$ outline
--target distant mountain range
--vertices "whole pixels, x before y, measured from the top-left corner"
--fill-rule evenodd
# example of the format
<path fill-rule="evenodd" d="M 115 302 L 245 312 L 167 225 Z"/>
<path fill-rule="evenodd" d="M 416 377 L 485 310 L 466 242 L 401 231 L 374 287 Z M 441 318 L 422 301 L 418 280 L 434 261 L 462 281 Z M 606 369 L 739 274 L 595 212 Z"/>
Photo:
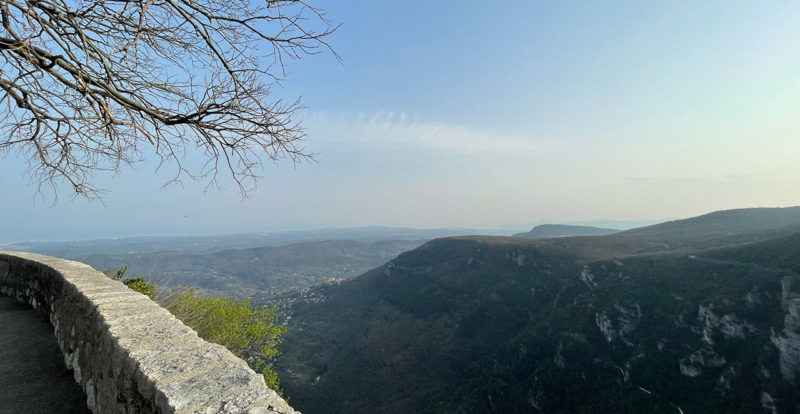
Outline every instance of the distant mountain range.
<path fill-rule="evenodd" d="M 251 297 L 255 304 L 272 301 L 276 295 L 290 289 L 299 291 L 312 285 L 339 281 L 357 276 L 433 238 L 480 233 L 480 230 L 461 228 L 420 229 L 381 227 L 359 227 L 355 228 L 333 228 L 305 231 L 289 231 L 203 236 L 161 237 L 136 237 L 117 239 L 62 242 L 26 242 L 0 246 L 0 250 L 30 251 L 84 262 L 100 270 L 114 272 L 124 265 L 128 267 L 128 276 L 143 276 L 163 287 L 194 286 L 213 293 L 237 297 Z M 509 234 L 499 230 L 489 232 Z"/>
<path fill-rule="evenodd" d="M 557 224 L 542 224 L 534 227 L 528 232 L 514 234 L 513 237 L 529 238 L 534 239 L 540 238 L 559 237 L 585 236 L 600 235 L 606 235 L 621 232 L 617 229 L 604 228 L 589 226 L 584 226 Z"/>
<path fill-rule="evenodd" d="M 530 239 L 511 237 L 469 236 L 433 240 L 347 282 L 318 288 L 315 294 L 291 301 L 289 330 L 277 364 L 285 390 L 296 408 L 308 414 L 337 413 L 540 413 L 608 412 L 705 413 L 795 413 L 800 408 L 800 210 L 796 208 L 729 210 L 603 236 Z"/>
<path fill-rule="evenodd" d="M 274 294 L 290 289 L 299 290 L 320 283 L 336 282 L 357 276 L 392 259 L 403 252 L 418 247 L 425 240 L 384 240 L 371 242 L 348 240 L 327 240 L 323 241 L 311 241 L 286 245 L 217 250 L 203 253 L 175 251 L 122 254 L 109 254 L 101 253 L 85 255 L 79 259 L 99 270 L 109 269 L 113 271 L 124 265 L 128 266 L 127 276 L 143 276 L 147 279 L 156 281 L 159 288 L 193 286 L 217 294 L 236 297 L 251 297 L 256 305 L 265 302 Z"/>
<path fill-rule="evenodd" d="M 230 249 L 285 245 L 313 241 L 345 240 L 369 242 L 388 240 L 427 240 L 443 237 L 480 234 L 509 235 L 511 231 L 484 229 L 454 228 L 421 229 L 373 226 L 371 227 L 336 228 L 296 231 L 277 231 L 198 236 L 150 236 L 59 242 L 46 241 L 42 242 L 22 242 L 0 245 L 0 249 L 33 252 L 76 260 L 91 254 L 143 254 L 168 251 L 200 253 L 226 249 Z"/>

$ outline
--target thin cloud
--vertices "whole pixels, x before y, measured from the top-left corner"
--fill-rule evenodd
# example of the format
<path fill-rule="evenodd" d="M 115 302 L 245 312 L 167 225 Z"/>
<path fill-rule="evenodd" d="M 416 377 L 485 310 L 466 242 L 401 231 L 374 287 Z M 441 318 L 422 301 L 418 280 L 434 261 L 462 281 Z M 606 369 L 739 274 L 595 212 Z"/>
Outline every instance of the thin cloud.
<path fill-rule="evenodd" d="M 340 147 L 343 145 L 367 148 L 374 150 L 417 149 L 464 153 L 474 152 L 481 153 L 536 154 L 557 152 L 569 150 L 569 145 L 561 141 L 524 135 L 518 135 L 482 130 L 456 125 L 420 121 L 415 117 L 404 113 L 392 112 L 383 112 L 350 114 L 322 112 L 311 112 L 304 121 L 312 141 L 317 144 Z"/>
<path fill-rule="evenodd" d="M 622 178 L 626 181 L 648 185 L 669 186 L 704 185 L 735 185 L 753 181 L 762 177 L 756 174 L 729 174 L 719 177 L 682 176 L 656 176 L 650 177 L 646 176 L 626 177 Z"/>

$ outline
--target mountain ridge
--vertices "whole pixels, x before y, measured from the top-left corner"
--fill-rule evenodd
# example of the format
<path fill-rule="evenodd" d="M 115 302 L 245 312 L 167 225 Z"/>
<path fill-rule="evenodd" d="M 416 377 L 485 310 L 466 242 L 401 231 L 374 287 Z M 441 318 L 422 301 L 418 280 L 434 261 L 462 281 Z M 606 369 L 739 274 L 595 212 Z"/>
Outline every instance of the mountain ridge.
<path fill-rule="evenodd" d="M 793 287 L 800 283 L 800 232 L 774 226 L 779 221 L 792 229 L 796 224 L 775 219 L 760 226 L 736 225 L 719 235 L 717 229 L 692 224 L 666 232 L 544 239 L 468 236 L 433 240 L 341 285 L 325 287 L 314 303 L 295 303 L 282 358 L 277 361 L 285 388 L 300 410 L 314 414 L 330 412 L 678 412 L 759 412 L 773 407 L 780 412 L 795 412 L 800 402 L 794 391 L 800 374 L 800 326 L 794 315 L 800 308 L 800 293 Z M 751 211 L 745 216 L 761 220 L 763 211 Z M 643 250 L 635 246 L 644 241 L 652 244 Z M 663 234 L 669 235 L 667 242 L 657 245 Z"/>
<path fill-rule="evenodd" d="M 616 229 L 589 226 L 558 224 L 542 224 L 534 227 L 528 232 L 514 234 L 513 237 L 528 238 L 570 237 L 575 236 L 598 236 L 611 234 L 620 232 L 622 230 Z"/>

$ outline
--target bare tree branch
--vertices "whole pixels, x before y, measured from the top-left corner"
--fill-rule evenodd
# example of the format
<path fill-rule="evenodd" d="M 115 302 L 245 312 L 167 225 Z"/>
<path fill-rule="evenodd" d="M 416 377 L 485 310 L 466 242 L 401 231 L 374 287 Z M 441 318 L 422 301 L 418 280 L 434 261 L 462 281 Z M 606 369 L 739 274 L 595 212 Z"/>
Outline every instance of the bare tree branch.
<path fill-rule="evenodd" d="M 231 176 L 244 197 L 254 188 L 262 162 L 287 158 L 297 161 L 311 157 L 300 144 L 305 132 L 294 116 L 300 106 L 299 101 L 286 103 L 271 94 L 271 88 L 285 76 L 285 59 L 297 59 L 326 49 L 339 59 L 325 39 L 339 27 L 332 25 L 321 11 L 300 0 L 70 0 L 4 0 L 0 2 L 0 142 L 0 152 L 18 150 L 29 159 L 29 173 L 41 188 L 67 182 L 78 196 L 97 198 L 102 190 L 91 184 L 93 172 L 114 171 L 140 160 L 144 152 L 153 152 L 163 164 L 176 165 L 175 181 L 187 177 L 207 180 L 210 188 L 218 187 L 217 176 L 221 173 Z M 184 154 L 199 150 L 208 160 L 200 169 L 184 166 Z"/>

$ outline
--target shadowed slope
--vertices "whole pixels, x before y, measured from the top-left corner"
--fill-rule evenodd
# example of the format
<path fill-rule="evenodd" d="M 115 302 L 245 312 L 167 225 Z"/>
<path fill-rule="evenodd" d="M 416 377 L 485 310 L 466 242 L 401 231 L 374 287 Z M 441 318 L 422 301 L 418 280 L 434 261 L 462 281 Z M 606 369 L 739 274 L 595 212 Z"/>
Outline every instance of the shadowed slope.
<path fill-rule="evenodd" d="M 679 412 L 756 412 L 774 405 L 781 412 L 795 412 L 800 403 L 794 390 L 800 380 L 799 327 L 790 316 L 797 312 L 800 262 L 800 233 L 790 233 L 800 221 L 793 218 L 758 217 L 785 210 L 744 211 L 744 220 L 755 218 L 759 223 L 716 228 L 703 218 L 661 227 L 654 234 L 644 231 L 604 236 L 529 240 L 506 237 L 471 236 L 435 240 L 351 281 L 323 289 L 318 301 L 296 304 L 280 363 L 285 388 L 299 409 L 310 414 L 360 412 L 400 413 L 405 412 Z"/>

